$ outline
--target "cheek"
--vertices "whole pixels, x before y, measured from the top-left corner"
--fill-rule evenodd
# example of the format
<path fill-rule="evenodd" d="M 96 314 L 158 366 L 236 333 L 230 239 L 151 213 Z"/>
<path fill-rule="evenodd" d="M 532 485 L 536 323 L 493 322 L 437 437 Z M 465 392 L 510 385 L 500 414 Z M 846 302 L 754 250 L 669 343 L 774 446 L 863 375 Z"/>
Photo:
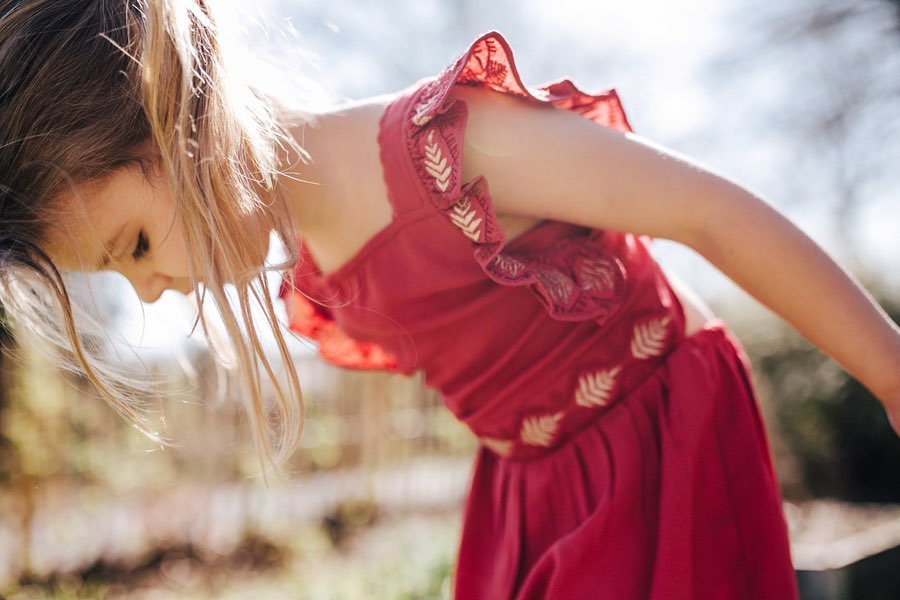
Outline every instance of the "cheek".
<path fill-rule="evenodd" d="M 175 225 L 167 234 L 162 234 L 163 239 L 155 255 L 156 269 L 162 273 L 174 278 L 188 278 L 190 270 L 190 263 L 181 228 Z"/>
<path fill-rule="evenodd" d="M 184 239 L 183 230 L 180 224 L 173 225 L 170 221 L 156 223 L 157 233 L 157 239 L 161 240 L 153 254 L 152 269 L 156 272 L 177 279 L 189 280 L 191 268 L 191 260 Z M 244 240 L 248 243 L 239 261 L 239 267 L 242 271 L 255 272 L 265 263 L 269 248 L 269 229 L 263 219 L 248 219 L 243 230 Z M 204 275 L 197 274 L 202 280 Z M 166 218 L 171 218 L 171 212 Z"/>

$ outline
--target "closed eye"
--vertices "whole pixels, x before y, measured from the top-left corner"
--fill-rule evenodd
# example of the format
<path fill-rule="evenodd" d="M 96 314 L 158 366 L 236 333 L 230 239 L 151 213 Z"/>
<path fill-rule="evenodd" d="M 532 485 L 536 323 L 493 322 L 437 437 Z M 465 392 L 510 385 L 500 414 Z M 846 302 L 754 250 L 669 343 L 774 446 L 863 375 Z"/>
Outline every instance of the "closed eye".
<path fill-rule="evenodd" d="M 135 247 L 132 253 L 133 259 L 138 260 L 147 254 L 149 250 L 149 242 L 147 237 L 144 231 L 140 231 Z"/>

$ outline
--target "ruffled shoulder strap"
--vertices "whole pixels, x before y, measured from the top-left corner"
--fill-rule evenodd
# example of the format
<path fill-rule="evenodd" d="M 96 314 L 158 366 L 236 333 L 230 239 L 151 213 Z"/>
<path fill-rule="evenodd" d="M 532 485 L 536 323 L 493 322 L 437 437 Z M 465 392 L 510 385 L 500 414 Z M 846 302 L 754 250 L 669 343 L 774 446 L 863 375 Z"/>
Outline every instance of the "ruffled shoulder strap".
<path fill-rule="evenodd" d="M 466 102 L 460 99 L 447 100 L 454 84 L 479 86 L 520 97 L 529 102 L 552 105 L 575 112 L 603 126 L 624 132 L 632 131 L 617 93 L 613 88 L 597 93 L 586 93 L 566 79 L 532 88 L 522 82 L 507 41 L 498 32 L 489 32 L 476 39 L 460 57 L 434 78 L 422 82 L 405 105 L 405 124 L 407 149 L 424 194 L 472 244 L 475 258 L 489 277 L 502 285 L 529 285 L 554 318 L 563 320 L 606 319 L 620 306 L 627 290 L 629 264 L 647 262 L 646 248 L 636 236 L 567 226 L 565 235 L 553 236 L 553 245 L 536 251 L 508 251 L 491 202 L 487 182 L 481 175 L 469 182 L 461 182 L 463 138 L 467 116 Z"/>
<path fill-rule="evenodd" d="M 613 88 L 599 93 L 587 93 L 580 90 L 568 78 L 532 88 L 525 85 L 520 78 L 509 44 L 499 32 L 491 31 L 476 39 L 465 52 L 437 76 L 419 89 L 410 119 L 414 125 L 424 126 L 440 112 L 453 85 L 457 83 L 487 87 L 496 91 L 520 96 L 539 103 L 550 103 L 578 113 L 602 125 L 622 131 L 632 131 L 617 93 Z"/>
<path fill-rule="evenodd" d="M 516 67 L 510 46 L 500 33 L 492 31 L 476 39 L 465 52 L 438 75 L 421 84 L 406 104 L 409 149 L 419 160 L 414 163 L 427 185 L 432 200 L 441 206 L 456 202 L 461 193 L 461 179 L 462 136 L 467 116 L 465 101 L 447 102 L 448 96 L 455 84 L 478 86 L 521 97 L 536 104 L 551 104 L 580 114 L 598 124 L 624 132 L 631 130 L 617 93 L 614 89 L 592 94 L 581 91 L 570 80 L 566 79 L 532 88 L 523 83 Z"/>

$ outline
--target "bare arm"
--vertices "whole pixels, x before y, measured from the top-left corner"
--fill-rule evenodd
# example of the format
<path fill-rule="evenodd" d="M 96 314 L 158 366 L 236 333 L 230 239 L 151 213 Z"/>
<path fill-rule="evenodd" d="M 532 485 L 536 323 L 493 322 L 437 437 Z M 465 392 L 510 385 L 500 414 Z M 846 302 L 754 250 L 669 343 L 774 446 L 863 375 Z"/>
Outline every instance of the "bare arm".
<path fill-rule="evenodd" d="M 463 169 L 466 180 L 480 173 L 487 177 L 497 213 L 560 220 L 602 229 L 633 232 L 674 240 L 691 247 L 838 362 L 884 403 L 897 431 L 900 424 L 900 331 L 868 293 L 803 232 L 755 194 L 678 154 L 631 134 L 623 134 L 597 125 L 577 115 L 547 106 L 536 106 L 488 91 L 458 87 L 454 94 L 468 101 L 469 111 Z"/>

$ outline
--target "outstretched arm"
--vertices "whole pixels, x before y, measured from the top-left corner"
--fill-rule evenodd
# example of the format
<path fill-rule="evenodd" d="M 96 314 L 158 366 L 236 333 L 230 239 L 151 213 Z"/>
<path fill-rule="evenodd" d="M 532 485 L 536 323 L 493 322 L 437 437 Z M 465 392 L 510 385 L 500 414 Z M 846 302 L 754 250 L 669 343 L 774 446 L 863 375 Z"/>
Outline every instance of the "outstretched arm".
<path fill-rule="evenodd" d="M 868 293 L 803 232 L 755 194 L 677 154 L 634 135 L 607 129 L 570 112 L 548 106 L 538 106 L 486 90 L 457 86 L 454 95 L 468 102 L 469 114 L 464 151 L 463 176 L 467 180 L 481 173 L 488 180 L 496 213 L 565 221 L 601 229 L 631 232 L 674 240 L 691 247 L 840 364 L 883 402 L 896 431 L 900 432 L 900 330 Z"/>

